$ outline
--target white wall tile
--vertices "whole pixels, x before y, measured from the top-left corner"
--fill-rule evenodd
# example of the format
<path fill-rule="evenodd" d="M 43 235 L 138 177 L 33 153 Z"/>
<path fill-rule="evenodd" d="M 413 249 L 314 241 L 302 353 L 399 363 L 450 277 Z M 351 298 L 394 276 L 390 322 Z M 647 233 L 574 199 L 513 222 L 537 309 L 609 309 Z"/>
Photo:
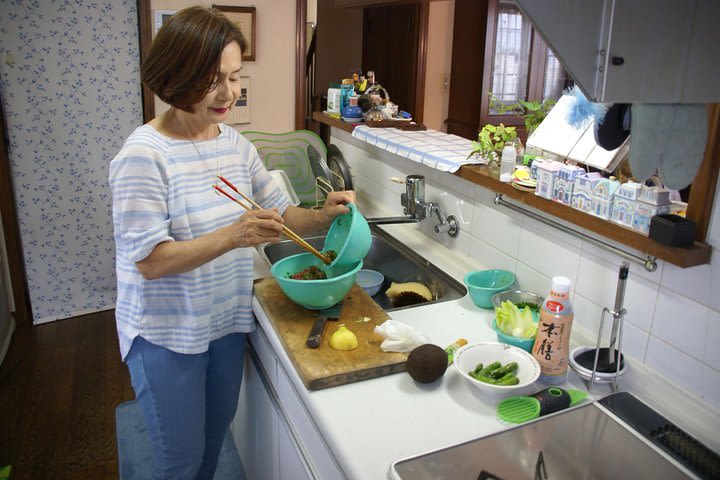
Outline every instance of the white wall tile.
<path fill-rule="evenodd" d="M 667 263 L 664 268 L 661 281 L 661 286 L 706 306 L 710 304 L 711 272 L 711 265 L 703 265 L 687 268 L 681 268 L 671 264 Z"/>
<path fill-rule="evenodd" d="M 703 391 L 702 378 L 702 363 L 655 337 L 651 335 L 648 345 L 646 357 L 646 364 L 661 375 L 665 377 L 696 395 L 701 396 Z"/>
<path fill-rule="evenodd" d="M 593 302 L 576 292 L 572 299 L 575 314 L 574 323 L 581 325 L 590 333 L 593 342 L 595 342 L 597 337 L 603 307 Z M 606 314 L 602 337 L 601 341 L 601 345 L 606 345 L 609 341 L 612 324 L 612 316 Z"/>
<path fill-rule="evenodd" d="M 472 224 L 472 234 L 486 243 L 492 245 L 497 249 L 513 257 L 517 256 L 520 233 L 520 223 L 517 218 L 504 214 L 493 208 L 485 205 L 480 204 L 475 206 Z"/>
<path fill-rule="evenodd" d="M 702 373 L 702 387 L 701 396 L 705 401 L 716 409 L 720 410 L 720 372 L 707 366 L 703 366 Z"/>
<path fill-rule="evenodd" d="M 618 284 L 619 264 L 614 264 L 592 254 L 585 252 L 580 260 L 576 290 L 582 295 L 597 304 L 610 309 L 614 308 L 615 298 Z M 636 326 L 649 332 L 659 286 L 633 274 L 639 269 L 631 264 L 627 281 L 623 306 L 627 312 L 626 320 L 631 322 Z"/>
<path fill-rule="evenodd" d="M 426 190 L 426 201 L 428 201 L 439 204 L 443 212 L 446 217 L 452 215 L 456 217 L 460 227 L 464 232 L 471 233 L 471 228 L 474 209 L 472 196 L 466 196 L 460 193 L 440 187 L 432 186 Z M 433 226 L 439 223 L 436 214 L 432 218 L 425 221 L 432 223 Z"/>
<path fill-rule="evenodd" d="M 495 268 L 504 269 L 515 272 L 517 263 L 514 257 L 508 255 L 498 250 L 493 246 L 483 242 L 483 241 L 474 237 L 469 237 L 469 257 L 479 262 L 489 268 Z"/>
<path fill-rule="evenodd" d="M 705 346 L 705 340 L 707 328 L 708 309 L 705 307 L 671 291 L 661 288 L 659 294 L 651 331 L 652 335 L 672 345 L 685 353 L 698 359 L 702 359 Z"/>
<path fill-rule="evenodd" d="M 624 322 L 623 326 L 622 341 L 622 352 L 639 360 L 644 362 L 650 336 L 648 332 L 638 328 L 628 322 Z"/>
<path fill-rule="evenodd" d="M 626 259 L 589 241 L 585 240 L 582 246 L 583 255 L 588 254 L 598 257 L 610 264 L 619 266 L 622 261 L 626 261 Z M 633 277 L 640 276 L 659 285 L 665 261 L 657 260 L 657 269 L 652 272 L 647 271 L 641 263 L 634 260 L 630 262 L 630 272 Z M 636 255 L 645 260 L 645 255 L 642 253 L 618 243 L 597 235 L 591 232 L 585 231 L 590 235 L 600 238 L 603 242 L 607 243 L 629 253 Z"/>
<path fill-rule="evenodd" d="M 542 231 L 528 229 L 523 227 L 520 234 L 517 260 L 550 278 L 559 275 L 567 276 L 571 281 L 574 289 L 577 279 L 580 252 L 579 248 L 558 241 L 556 237 L 549 235 Z"/>
<path fill-rule="evenodd" d="M 522 216 L 521 218 L 522 228 L 536 232 L 544 237 L 551 239 L 556 243 L 571 246 L 580 249 L 582 245 L 582 240 L 578 237 L 560 230 L 544 223 L 527 216 Z M 568 226 L 572 225 L 555 218 L 551 219 L 552 223 Z M 539 214 L 542 212 L 535 212 Z"/>
<path fill-rule="evenodd" d="M 529 266 L 523 263 L 518 261 L 515 268 L 516 280 L 518 289 L 532 292 L 544 297 L 548 295 L 551 287 L 551 278 L 535 270 Z"/>
<path fill-rule="evenodd" d="M 705 346 L 703 360 L 706 364 L 717 370 L 720 370 L 720 312 L 713 310 L 709 310 L 707 324 L 707 334 L 705 338 Z"/>

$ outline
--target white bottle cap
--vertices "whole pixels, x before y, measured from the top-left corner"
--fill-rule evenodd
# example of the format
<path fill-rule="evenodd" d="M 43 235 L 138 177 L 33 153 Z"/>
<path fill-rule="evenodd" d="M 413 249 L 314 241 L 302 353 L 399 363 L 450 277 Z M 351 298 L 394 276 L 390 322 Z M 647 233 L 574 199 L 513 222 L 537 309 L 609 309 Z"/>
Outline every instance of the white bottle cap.
<path fill-rule="evenodd" d="M 557 276 L 552 278 L 552 290 L 559 293 L 568 293 L 570 290 L 571 282 L 569 278 L 562 276 Z"/>

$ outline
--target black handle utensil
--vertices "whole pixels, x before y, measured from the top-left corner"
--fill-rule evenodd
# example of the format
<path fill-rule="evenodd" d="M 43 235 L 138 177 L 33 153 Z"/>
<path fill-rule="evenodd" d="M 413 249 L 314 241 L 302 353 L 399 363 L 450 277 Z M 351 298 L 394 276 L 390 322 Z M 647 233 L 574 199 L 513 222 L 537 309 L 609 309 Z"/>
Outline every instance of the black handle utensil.
<path fill-rule="evenodd" d="M 331 320 L 337 321 L 340 316 L 343 301 L 331 307 L 322 310 L 318 312 L 317 316 L 306 342 L 306 346 L 309 348 L 318 348 L 322 340 L 322 337 L 326 321 Z"/>

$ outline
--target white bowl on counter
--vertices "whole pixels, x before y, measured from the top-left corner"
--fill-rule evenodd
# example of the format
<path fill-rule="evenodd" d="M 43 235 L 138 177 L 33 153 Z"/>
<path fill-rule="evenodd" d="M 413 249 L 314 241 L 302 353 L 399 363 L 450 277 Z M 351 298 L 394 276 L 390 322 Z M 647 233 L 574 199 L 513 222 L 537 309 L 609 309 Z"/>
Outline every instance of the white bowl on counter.
<path fill-rule="evenodd" d="M 499 392 L 508 392 L 525 387 L 535 382 L 540 377 L 540 366 L 536 359 L 529 353 L 517 347 L 499 342 L 482 342 L 463 346 L 454 353 L 454 365 L 459 373 L 474 386 L 481 390 Z M 472 377 L 469 372 L 474 371 L 479 362 L 486 366 L 498 360 L 503 366 L 511 362 L 515 362 L 519 365 L 516 374 L 519 380 L 517 385 L 496 385 L 483 382 Z"/>

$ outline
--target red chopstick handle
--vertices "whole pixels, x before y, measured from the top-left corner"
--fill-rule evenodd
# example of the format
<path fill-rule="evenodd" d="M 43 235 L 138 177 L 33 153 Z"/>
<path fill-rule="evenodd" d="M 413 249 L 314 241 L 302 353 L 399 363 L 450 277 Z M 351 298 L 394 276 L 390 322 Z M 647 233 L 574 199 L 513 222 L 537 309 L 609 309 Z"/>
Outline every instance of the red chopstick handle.
<path fill-rule="evenodd" d="M 224 183 L 237 193 L 240 193 L 238 189 L 228 180 L 223 176 L 222 175 L 218 175 L 218 178 Z"/>

